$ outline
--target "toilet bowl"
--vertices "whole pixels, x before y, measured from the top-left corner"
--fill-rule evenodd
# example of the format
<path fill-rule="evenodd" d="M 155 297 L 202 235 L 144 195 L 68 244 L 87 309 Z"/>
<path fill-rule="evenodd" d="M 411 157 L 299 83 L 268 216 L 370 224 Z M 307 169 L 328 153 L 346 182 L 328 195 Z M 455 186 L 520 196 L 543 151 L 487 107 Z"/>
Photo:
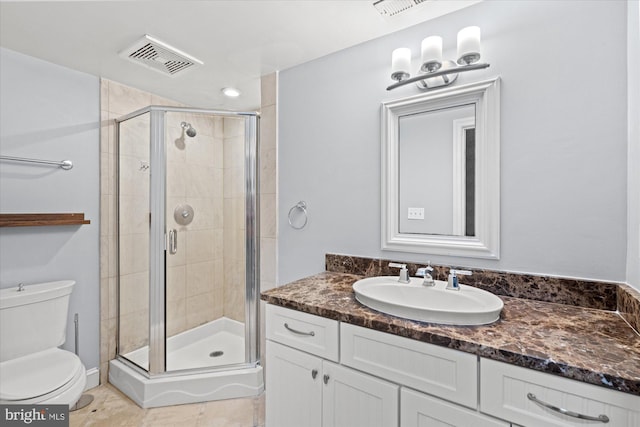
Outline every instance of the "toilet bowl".
<path fill-rule="evenodd" d="M 66 404 L 71 407 L 76 403 L 82 394 L 86 385 L 86 371 L 78 356 L 71 352 L 58 348 L 65 340 L 68 307 L 70 295 L 75 281 L 58 281 L 0 290 L 0 404 Z"/>

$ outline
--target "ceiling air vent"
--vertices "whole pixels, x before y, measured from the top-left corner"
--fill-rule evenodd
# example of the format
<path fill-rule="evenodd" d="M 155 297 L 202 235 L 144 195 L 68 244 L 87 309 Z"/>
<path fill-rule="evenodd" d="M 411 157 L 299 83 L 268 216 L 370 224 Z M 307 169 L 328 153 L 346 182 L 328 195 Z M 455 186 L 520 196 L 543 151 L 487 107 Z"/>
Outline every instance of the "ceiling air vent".
<path fill-rule="evenodd" d="M 145 36 L 126 49 L 119 53 L 120 56 L 136 63 L 160 72 L 166 75 L 172 76 L 195 65 L 203 65 L 203 62 L 179 50 L 148 35 Z"/>
<path fill-rule="evenodd" d="M 390 17 L 406 11 L 417 5 L 428 0 L 378 0 L 373 3 L 374 7 L 377 9 L 380 14 L 386 17 Z"/>

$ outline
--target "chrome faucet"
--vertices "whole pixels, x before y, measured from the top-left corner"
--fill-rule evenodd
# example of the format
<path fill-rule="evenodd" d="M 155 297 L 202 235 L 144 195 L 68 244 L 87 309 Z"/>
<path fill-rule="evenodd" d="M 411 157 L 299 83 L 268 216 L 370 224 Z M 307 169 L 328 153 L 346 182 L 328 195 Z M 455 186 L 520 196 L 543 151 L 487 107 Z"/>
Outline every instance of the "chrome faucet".
<path fill-rule="evenodd" d="M 460 270 L 450 269 L 447 286 L 444 288 L 447 290 L 452 290 L 459 291 L 460 289 L 457 275 L 471 275 L 472 273 L 471 271 L 465 270 Z"/>
<path fill-rule="evenodd" d="M 410 281 L 406 264 L 395 263 L 391 262 L 388 266 L 394 268 L 400 268 L 399 277 L 398 282 L 407 284 L 411 282 Z"/>
<path fill-rule="evenodd" d="M 433 277 L 433 273 L 434 269 L 433 268 L 430 264 L 430 261 L 428 261 L 428 265 L 426 267 L 418 268 L 416 272 L 416 276 L 423 277 L 424 277 L 423 286 L 434 286 L 435 282 Z"/>

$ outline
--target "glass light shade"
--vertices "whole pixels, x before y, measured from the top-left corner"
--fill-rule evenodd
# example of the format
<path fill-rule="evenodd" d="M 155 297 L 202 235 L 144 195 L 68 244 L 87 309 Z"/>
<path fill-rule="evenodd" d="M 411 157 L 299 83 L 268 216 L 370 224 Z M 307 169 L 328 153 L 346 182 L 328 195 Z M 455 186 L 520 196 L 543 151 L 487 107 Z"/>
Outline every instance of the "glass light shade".
<path fill-rule="evenodd" d="M 392 53 L 392 57 L 391 78 L 399 81 L 407 78 L 410 76 L 411 58 L 411 53 L 410 49 L 406 48 L 397 48 Z"/>
<path fill-rule="evenodd" d="M 430 72 L 438 70 L 442 65 L 442 47 L 443 41 L 441 36 L 431 36 L 422 40 L 421 47 L 421 58 L 422 60 L 421 71 L 426 72 Z"/>
<path fill-rule="evenodd" d="M 467 64 L 471 64 L 477 62 L 480 58 L 481 35 L 480 28 L 476 26 L 470 26 L 459 31 L 457 37 L 457 63 L 462 65 Z"/>

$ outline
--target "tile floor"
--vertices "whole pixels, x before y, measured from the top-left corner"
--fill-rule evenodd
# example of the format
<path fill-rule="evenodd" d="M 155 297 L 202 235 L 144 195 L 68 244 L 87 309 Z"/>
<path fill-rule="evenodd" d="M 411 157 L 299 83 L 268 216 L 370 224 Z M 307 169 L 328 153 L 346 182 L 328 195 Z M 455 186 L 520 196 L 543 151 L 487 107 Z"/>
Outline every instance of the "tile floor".
<path fill-rule="evenodd" d="M 100 426 L 109 427 L 167 427 L 171 426 L 182 427 L 264 427 L 264 392 L 261 396 L 254 398 L 247 398 L 156 408 L 142 409 L 111 385 L 105 384 L 86 392 L 94 396 L 94 401 L 88 406 L 80 410 L 70 413 L 70 427 Z"/>

